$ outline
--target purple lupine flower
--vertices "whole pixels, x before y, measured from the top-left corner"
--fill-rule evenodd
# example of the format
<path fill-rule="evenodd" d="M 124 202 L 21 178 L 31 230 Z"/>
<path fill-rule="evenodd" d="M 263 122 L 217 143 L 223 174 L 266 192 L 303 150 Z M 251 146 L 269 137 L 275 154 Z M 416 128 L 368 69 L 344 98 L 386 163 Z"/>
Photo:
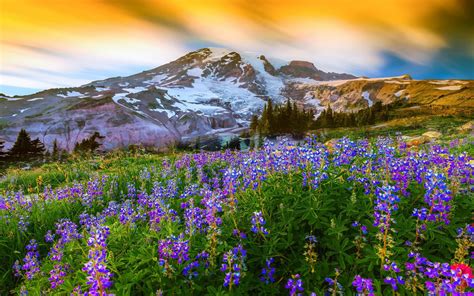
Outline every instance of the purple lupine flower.
<path fill-rule="evenodd" d="M 371 296 L 375 295 L 373 291 L 373 284 L 371 279 L 367 279 L 363 278 L 359 275 L 356 275 L 352 284 L 355 287 L 358 294 L 360 296 L 366 295 Z"/>
<path fill-rule="evenodd" d="M 26 255 L 23 260 L 22 270 L 25 271 L 26 279 L 31 280 L 34 276 L 40 272 L 40 268 L 39 253 L 37 250 L 37 245 L 36 240 L 32 239 L 26 247 L 27 252 Z"/>
<path fill-rule="evenodd" d="M 20 218 L 18 222 L 18 228 L 20 232 L 26 232 L 28 229 L 28 227 L 30 224 L 28 220 L 28 216 L 20 215 L 19 218 Z"/>
<path fill-rule="evenodd" d="M 385 185 L 387 186 L 380 187 L 376 189 L 376 201 L 374 209 L 374 215 L 375 219 L 374 222 L 374 226 L 379 228 L 382 233 L 389 229 L 391 224 L 394 220 L 391 214 L 398 209 L 399 197 L 395 194 L 396 190 L 395 186 Z"/>
<path fill-rule="evenodd" d="M 107 263 L 106 257 L 107 253 L 106 246 L 107 248 L 106 240 L 110 233 L 108 226 L 96 225 L 91 228 L 89 237 L 87 242 L 90 248 L 88 255 L 89 261 L 84 266 L 82 270 L 88 274 L 87 279 L 87 283 L 90 287 L 89 294 L 94 295 L 107 295 L 106 290 L 111 287 L 113 283 L 110 278 L 114 275 L 107 269 L 106 263 Z"/>
<path fill-rule="evenodd" d="M 303 282 L 301 279 L 299 274 L 294 274 L 296 275 L 292 275 L 290 279 L 288 279 L 287 284 L 286 282 L 285 288 L 289 290 L 289 294 L 290 296 L 303 295 L 300 293 L 297 292 L 303 292 L 304 290 L 303 286 Z"/>
<path fill-rule="evenodd" d="M 223 286 L 232 289 L 232 286 L 238 286 L 240 283 L 241 273 L 244 268 L 245 270 L 245 265 L 244 261 L 246 257 L 246 250 L 241 246 L 243 245 L 239 245 L 231 250 L 224 254 L 223 258 L 223 262 L 221 266 L 220 270 L 225 273 L 225 276 Z"/>
<path fill-rule="evenodd" d="M 274 261 L 274 258 L 270 258 L 266 260 L 266 267 L 262 268 L 260 280 L 266 284 L 273 283 L 275 282 L 274 274 L 275 272 L 275 268 L 271 266 Z"/>
<path fill-rule="evenodd" d="M 48 230 L 45 236 L 45 242 L 51 243 L 54 242 L 55 234 L 53 234 L 51 230 Z"/>
<path fill-rule="evenodd" d="M 51 248 L 48 254 L 48 255 L 51 259 L 51 260 L 59 262 L 62 260 L 63 254 L 63 246 L 59 243 L 55 243 Z"/>
<path fill-rule="evenodd" d="M 56 233 L 59 237 L 59 241 L 58 242 L 61 246 L 65 246 L 64 245 L 72 240 L 78 239 L 82 238 L 82 235 L 78 232 L 77 227 L 77 225 L 68 219 L 62 219 L 57 223 L 56 224 Z"/>
<path fill-rule="evenodd" d="M 184 276 L 190 279 L 194 278 L 198 276 L 198 273 L 196 269 L 200 266 L 199 261 L 196 260 L 191 262 L 185 266 L 182 272 Z"/>
<path fill-rule="evenodd" d="M 238 229 L 233 229 L 233 231 L 232 235 L 240 238 L 241 239 L 246 239 L 247 237 L 246 233 L 242 231 L 241 231 Z"/>
<path fill-rule="evenodd" d="M 392 277 L 387 277 L 384 279 L 384 283 L 389 284 L 394 291 L 397 291 L 398 289 L 398 285 L 404 285 L 405 283 L 405 281 L 402 276 L 398 276 L 394 278 Z"/>
<path fill-rule="evenodd" d="M 252 225 L 251 230 L 253 232 L 259 234 L 257 233 L 261 233 L 263 235 L 267 235 L 268 233 L 267 229 L 263 226 L 267 223 L 266 222 L 264 219 L 261 211 L 257 212 L 254 212 L 252 217 L 251 220 Z"/>
<path fill-rule="evenodd" d="M 15 277 L 21 277 L 22 275 L 22 266 L 19 262 L 19 260 L 16 260 L 13 265 L 12 268 L 13 268 L 13 272 Z"/>
<path fill-rule="evenodd" d="M 177 264 L 181 264 L 189 260 L 189 240 L 184 240 L 182 235 L 178 236 L 180 237 L 172 236 L 168 239 L 163 239 L 158 242 L 158 252 L 159 264 L 164 267 L 164 272 L 173 272 L 174 270 L 173 266 L 169 260 L 174 260 Z"/>
<path fill-rule="evenodd" d="M 69 266 L 67 265 L 56 264 L 50 272 L 50 276 L 49 279 L 51 286 L 52 289 L 56 289 L 59 286 L 64 283 L 64 278 L 67 274 L 67 270 L 69 269 Z"/>

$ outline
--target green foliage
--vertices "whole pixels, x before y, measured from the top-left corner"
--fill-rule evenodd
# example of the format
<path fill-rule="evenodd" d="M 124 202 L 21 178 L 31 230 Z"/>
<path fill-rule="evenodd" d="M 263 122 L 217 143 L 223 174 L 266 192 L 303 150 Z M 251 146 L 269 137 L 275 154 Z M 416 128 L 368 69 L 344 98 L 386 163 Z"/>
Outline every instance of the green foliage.
<path fill-rule="evenodd" d="M 233 136 L 229 141 L 224 147 L 224 149 L 236 150 L 240 150 L 241 148 L 241 141 L 239 137 L 237 136 Z"/>
<path fill-rule="evenodd" d="M 0 139 L 0 162 L 6 154 L 3 150 L 4 148 L 4 143 L 6 142 Z"/>
<path fill-rule="evenodd" d="M 389 110 L 394 107 L 391 104 L 383 106 L 381 102 L 376 102 L 373 106 L 360 110 L 356 112 L 334 112 L 329 105 L 326 110 L 321 113 L 317 120 L 312 124 L 313 128 L 327 128 L 344 127 L 365 126 L 374 124 L 380 122 L 387 121 L 389 118 Z"/>
<path fill-rule="evenodd" d="M 250 129 L 253 134 L 257 134 L 272 137 L 284 134 L 290 134 L 297 138 L 301 138 L 308 129 L 314 116 L 313 111 L 306 111 L 297 107 L 296 102 L 292 104 L 289 99 L 284 105 L 274 107 L 272 102 L 270 99 L 264 107 L 261 118 L 254 116 L 251 118 Z"/>
<path fill-rule="evenodd" d="M 110 227 L 107 257 L 108 267 L 114 274 L 112 292 L 118 295 L 151 295 L 160 290 L 166 295 L 274 295 L 282 293 L 284 283 L 291 274 L 299 273 L 305 281 L 305 292 L 314 291 L 323 296 L 326 290 L 325 277 L 332 276 L 336 267 L 341 271 L 338 280 L 344 288 L 346 296 L 355 293 L 351 286 L 354 274 L 359 274 L 373 279 L 377 296 L 391 293 L 384 284 L 376 249 L 378 229 L 372 226 L 373 196 L 364 194 L 364 186 L 349 180 L 350 173 L 347 166 L 338 167 L 333 165 L 327 169 L 329 177 L 316 188 L 304 187 L 301 173 L 271 174 L 257 190 L 249 189 L 235 194 L 238 206 L 234 212 L 226 208 L 222 215 L 222 224 L 214 267 L 198 270 L 200 276 L 192 281 L 182 275 L 183 266 L 177 266 L 175 274 L 167 275 L 158 263 L 157 242 L 173 234 L 177 235 L 183 231 L 184 223 L 161 222 L 159 231 L 152 229 L 148 223 L 139 220 L 132 224 L 121 224 L 115 216 L 107 218 L 106 225 Z M 175 164 L 176 156 L 136 155 L 118 152 L 101 157 L 64 164 L 47 164 L 36 171 L 8 173 L 13 190 L 32 188 L 32 193 L 42 193 L 48 184 L 57 187 L 76 182 L 85 183 L 92 177 L 110 176 L 101 196 L 90 208 L 79 203 L 60 200 L 34 203 L 30 212 L 29 225 L 27 232 L 20 231 L 18 224 L 22 215 L 27 214 L 22 210 L 12 211 L 13 220 L 0 219 L 0 253 L 2 257 L 0 272 L 0 294 L 7 294 L 11 288 L 18 294 L 23 284 L 30 294 L 69 295 L 77 284 L 86 285 L 86 275 L 81 270 L 88 257 L 86 240 L 76 241 L 66 246 L 64 260 L 75 272 L 67 276 L 58 290 L 51 290 L 47 277 L 54 264 L 47 256 L 51 244 L 44 242 L 44 236 L 60 218 L 68 218 L 77 224 L 83 212 L 93 215 L 100 212 L 110 201 L 122 201 L 127 194 L 128 183 L 152 195 L 154 181 L 165 184 L 170 179 L 163 174 L 163 160 Z M 456 250 L 456 229 L 467 224 L 474 208 L 468 192 L 460 192 L 452 202 L 451 223 L 440 231 L 437 224 L 429 226 L 426 231 L 426 238 L 420 246 L 428 260 L 448 262 Z M 410 198 L 402 198 L 395 216 L 397 231 L 392 249 L 394 261 L 405 261 L 410 250 L 405 245 L 406 240 L 414 241 L 415 219 L 411 216 L 413 208 L 423 206 L 424 185 L 409 183 Z M 248 238 L 243 243 L 249 254 L 241 284 L 231 291 L 222 287 L 223 275 L 219 270 L 223 253 L 241 241 L 232 234 L 235 228 L 247 233 Z M 43 275 L 27 282 L 13 279 L 11 269 L 13 262 L 24 257 L 26 243 L 33 238 L 38 241 L 42 260 L 41 270 Z M 192 162 L 176 174 L 181 194 L 186 184 L 197 182 L 196 164 Z M 258 279 L 268 257 L 275 258 L 277 283 L 266 285 Z M 266 226 L 270 234 L 263 237 L 250 232 L 252 213 L 261 210 L 266 220 Z M 319 239 L 316 248 L 318 258 L 313 272 L 304 255 L 309 234 Z M 351 225 L 354 220 L 368 226 L 369 235 L 358 256 L 357 233 Z M 206 236 L 198 234 L 190 238 L 192 256 L 197 255 L 197 250 L 207 250 L 209 242 Z M 222 177 L 222 170 L 226 168 L 226 163 L 215 162 L 202 169 L 208 177 Z M 185 199 L 169 199 L 168 204 L 182 215 L 181 203 L 193 198 L 196 205 L 202 197 L 193 194 Z M 364 158 L 356 158 L 353 163 L 363 165 Z M 88 236 L 83 228 L 81 234 Z"/>
<path fill-rule="evenodd" d="M 101 136 L 99 132 L 95 132 L 94 134 L 87 138 L 82 140 L 79 144 L 79 142 L 75 144 L 74 151 L 76 153 L 94 153 L 102 144 L 99 142 L 105 138 L 104 136 Z"/>

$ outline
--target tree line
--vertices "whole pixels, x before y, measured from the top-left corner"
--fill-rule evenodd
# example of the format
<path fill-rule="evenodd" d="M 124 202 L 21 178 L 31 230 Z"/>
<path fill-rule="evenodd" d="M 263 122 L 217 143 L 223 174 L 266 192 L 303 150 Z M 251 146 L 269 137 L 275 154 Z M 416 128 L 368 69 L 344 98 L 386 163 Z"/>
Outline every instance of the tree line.
<path fill-rule="evenodd" d="M 250 130 L 253 135 L 255 134 L 272 137 L 280 135 L 289 134 L 296 138 L 302 137 L 308 131 L 313 129 L 362 126 L 374 124 L 378 122 L 389 120 L 389 112 L 392 105 L 384 105 L 380 102 L 376 102 L 370 107 L 354 112 L 336 112 L 331 109 L 330 105 L 315 119 L 313 110 L 305 111 L 297 107 L 296 102 L 292 103 L 288 100 L 284 105 L 274 106 L 270 100 L 265 105 L 261 116 L 254 115 L 251 120 L 250 126 Z"/>
<path fill-rule="evenodd" d="M 390 105 L 384 105 L 380 102 L 376 102 L 371 106 L 367 108 L 360 110 L 356 112 L 334 112 L 328 104 L 328 106 L 311 125 L 312 129 L 323 128 L 349 127 L 371 125 L 382 121 L 386 121 L 389 119 L 389 115 Z"/>
<path fill-rule="evenodd" d="M 8 151 L 4 151 L 5 141 L 0 139 L 0 161 L 8 162 L 23 161 L 30 161 L 47 159 L 58 160 L 68 152 L 59 148 L 58 142 L 55 138 L 51 152 L 45 147 L 44 143 L 41 142 L 39 138 L 33 139 L 25 129 L 21 129 L 14 144 Z M 96 152 L 101 145 L 100 140 L 105 139 L 97 131 L 94 134 L 80 142 L 76 142 L 73 152 L 77 154 L 92 153 Z"/>
<path fill-rule="evenodd" d="M 258 134 L 264 136 L 274 136 L 286 134 L 290 134 L 296 138 L 303 136 L 313 122 L 314 114 L 312 110 L 307 111 L 298 107 L 295 102 L 291 103 L 289 99 L 285 104 L 274 106 L 271 100 L 265 104 L 261 117 L 255 115 L 251 118 L 250 129 L 253 134 Z"/>

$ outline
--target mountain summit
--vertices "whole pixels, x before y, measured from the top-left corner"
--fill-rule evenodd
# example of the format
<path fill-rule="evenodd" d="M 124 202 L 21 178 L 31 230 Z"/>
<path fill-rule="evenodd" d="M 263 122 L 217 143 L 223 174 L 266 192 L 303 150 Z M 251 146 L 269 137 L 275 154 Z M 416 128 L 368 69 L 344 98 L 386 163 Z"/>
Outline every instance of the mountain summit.
<path fill-rule="evenodd" d="M 318 113 L 329 105 L 336 111 L 355 111 L 371 105 L 374 101 L 380 101 L 384 104 L 403 99 L 408 99 L 441 104 L 447 100 L 460 104 L 473 104 L 463 98 L 472 98 L 473 81 L 416 81 L 407 76 L 374 79 L 358 78 L 350 74 L 328 73 L 318 69 L 312 63 L 304 61 L 284 62 L 253 53 L 239 53 L 231 50 L 218 48 L 203 48 L 162 66 L 126 77 L 116 77 L 97 81 L 78 87 L 45 90 L 32 95 L 12 97 L 0 96 L 0 138 L 5 138 L 8 144 L 13 142 L 20 128 L 26 128 L 31 134 L 49 145 L 57 138 L 63 148 L 72 149 L 74 143 L 98 131 L 107 138 L 107 149 L 136 143 L 153 146 L 163 146 L 181 139 L 222 133 L 237 132 L 247 127 L 251 116 L 261 110 L 268 99 L 280 104 L 287 99 L 295 100 L 301 107 L 311 108 Z"/>

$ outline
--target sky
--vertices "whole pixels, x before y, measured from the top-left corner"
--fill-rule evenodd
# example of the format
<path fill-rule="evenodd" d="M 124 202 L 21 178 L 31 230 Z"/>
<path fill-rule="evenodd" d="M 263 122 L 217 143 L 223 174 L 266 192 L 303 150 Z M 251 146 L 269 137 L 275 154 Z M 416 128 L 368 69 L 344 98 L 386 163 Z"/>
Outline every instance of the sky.
<path fill-rule="evenodd" d="M 222 47 L 239 51 L 253 52 L 280 59 L 310 61 L 324 71 L 345 72 L 360 76 L 378 77 L 410 74 L 417 79 L 474 79 L 474 0 L 464 0 L 260 0 L 81 0 L 77 1 L 55 0 L 0 0 L 0 93 L 15 95 L 29 94 L 43 89 L 83 85 L 91 81 L 116 76 L 129 75 L 159 66 L 192 51 L 205 47 Z"/>

